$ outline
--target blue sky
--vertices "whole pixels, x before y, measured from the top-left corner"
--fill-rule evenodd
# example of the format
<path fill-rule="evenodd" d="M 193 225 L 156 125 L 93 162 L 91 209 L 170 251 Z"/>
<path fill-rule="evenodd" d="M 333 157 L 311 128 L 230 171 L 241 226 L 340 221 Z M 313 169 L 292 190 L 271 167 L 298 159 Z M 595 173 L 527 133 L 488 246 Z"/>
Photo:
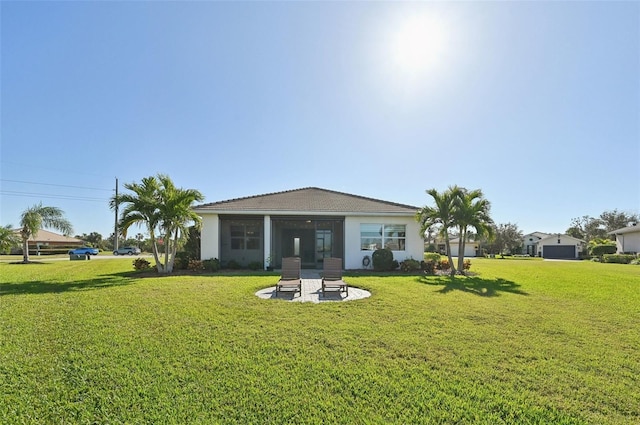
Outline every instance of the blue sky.
<path fill-rule="evenodd" d="M 121 184 L 166 172 L 178 186 L 201 190 L 208 202 L 312 186 L 418 206 L 431 204 L 425 189 L 456 185 L 484 191 L 496 223 L 516 222 L 522 231 L 564 232 L 573 218 L 615 209 L 640 213 L 640 2 L 29 2 L 0 2 L 1 28 L 0 225 L 18 225 L 21 210 L 40 201 L 63 209 L 79 234 L 97 231 L 107 237 L 115 221 L 107 203 L 118 177 Z"/>

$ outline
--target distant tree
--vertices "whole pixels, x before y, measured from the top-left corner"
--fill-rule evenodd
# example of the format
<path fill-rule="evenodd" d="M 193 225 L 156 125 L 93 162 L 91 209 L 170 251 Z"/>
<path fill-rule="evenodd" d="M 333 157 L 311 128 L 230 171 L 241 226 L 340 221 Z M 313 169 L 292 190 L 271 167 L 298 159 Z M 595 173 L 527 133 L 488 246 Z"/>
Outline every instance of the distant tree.
<path fill-rule="evenodd" d="M 523 233 L 518 228 L 517 224 L 510 223 L 492 224 L 494 238 L 486 238 L 482 243 L 489 253 L 494 254 L 515 253 L 521 251 L 523 243 Z"/>
<path fill-rule="evenodd" d="M 92 232 L 89 234 L 84 233 L 81 235 L 76 235 L 75 237 L 82 240 L 86 244 L 90 246 L 103 249 L 103 238 L 101 234 L 97 232 Z"/>
<path fill-rule="evenodd" d="M 5 254 L 10 252 L 11 248 L 18 246 L 20 243 L 20 238 L 18 234 L 14 230 L 11 225 L 7 225 L 0 228 L 0 254 Z"/>
<path fill-rule="evenodd" d="M 575 218 L 571 220 L 571 226 L 566 230 L 566 234 L 573 237 L 584 240 L 587 242 L 594 238 L 602 238 L 606 237 L 606 232 L 600 219 L 594 218 L 586 215 L 584 216 Z"/>
<path fill-rule="evenodd" d="M 29 260 L 28 240 L 34 236 L 42 228 L 51 228 L 63 232 L 64 236 L 72 233 L 72 225 L 64 216 L 64 212 L 60 209 L 56 207 L 44 206 L 40 203 L 27 209 L 22 213 L 20 223 L 21 228 L 20 233 L 22 239 L 23 253 L 23 262 L 28 264 Z"/>
<path fill-rule="evenodd" d="M 640 216 L 637 214 L 621 212 L 615 209 L 611 211 L 605 211 L 597 218 L 591 217 L 587 215 L 575 218 L 571 220 L 571 224 L 565 233 L 571 236 L 588 241 L 598 238 L 601 239 L 607 238 L 615 240 L 615 236 L 607 234 L 610 232 L 627 226 L 632 222 L 636 222 L 640 221 Z"/>
<path fill-rule="evenodd" d="M 611 211 L 606 211 L 602 213 L 599 217 L 604 228 L 607 233 L 626 227 L 630 225 L 630 223 L 636 223 L 640 222 L 640 215 L 631 213 L 627 213 L 619 211 L 615 209 Z M 611 239 L 615 240 L 615 235 L 610 235 Z"/>

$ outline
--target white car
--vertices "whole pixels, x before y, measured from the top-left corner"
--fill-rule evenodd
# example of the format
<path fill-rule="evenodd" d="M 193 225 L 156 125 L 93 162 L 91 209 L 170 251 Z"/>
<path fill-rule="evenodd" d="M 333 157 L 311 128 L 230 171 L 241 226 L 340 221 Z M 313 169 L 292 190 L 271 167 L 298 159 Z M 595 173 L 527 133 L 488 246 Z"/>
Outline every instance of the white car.
<path fill-rule="evenodd" d="M 113 255 L 139 255 L 141 252 L 140 248 L 134 247 L 123 247 L 113 251 Z"/>

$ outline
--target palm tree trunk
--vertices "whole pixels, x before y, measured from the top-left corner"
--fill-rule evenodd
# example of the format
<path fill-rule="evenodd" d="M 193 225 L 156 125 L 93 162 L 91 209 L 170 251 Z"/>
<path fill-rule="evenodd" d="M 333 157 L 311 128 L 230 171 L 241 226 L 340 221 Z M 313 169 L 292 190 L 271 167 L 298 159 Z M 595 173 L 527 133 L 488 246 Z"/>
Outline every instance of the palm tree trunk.
<path fill-rule="evenodd" d="M 169 272 L 168 268 L 169 264 L 169 252 L 171 248 L 171 233 L 167 231 L 164 235 L 163 238 L 165 250 L 164 256 L 165 254 L 164 266 L 162 271 L 163 273 L 167 273 Z"/>
<path fill-rule="evenodd" d="M 177 230 L 172 244 L 171 255 L 168 265 L 168 271 L 169 273 L 173 272 L 174 264 L 177 251 L 178 239 L 178 232 Z"/>
<path fill-rule="evenodd" d="M 451 270 L 450 273 L 453 277 L 456 273 L 456 269 L 452 258 L 450 246 L 450 242 L 448 234 L 445 234 L 445 241 L 446 249 Z"/>
<path fill-rule="evenodd" d="M 150 236 L 152 248 L 152 252 L 156 263 L 156 267 L 158 272 L 161 272 L 161 263 L 159 260 L 159 256 L 157 243 L 154 231 L 150 229 Z"/>
<path fill-rule="evenodd" d="M 23 263 L 29 263 L 29 256 L 28 243 L 28 239 L 23 238 Z"/>
<path fill-rule="evenodd" d="M 465 229 L 461 229 L 461 238 L 459 246 L 458 261 L 458 269 L 459 273 L 464 274 L 464 256 L 466 241 L 466 236 L 467 232 L 466 227 Z"/>

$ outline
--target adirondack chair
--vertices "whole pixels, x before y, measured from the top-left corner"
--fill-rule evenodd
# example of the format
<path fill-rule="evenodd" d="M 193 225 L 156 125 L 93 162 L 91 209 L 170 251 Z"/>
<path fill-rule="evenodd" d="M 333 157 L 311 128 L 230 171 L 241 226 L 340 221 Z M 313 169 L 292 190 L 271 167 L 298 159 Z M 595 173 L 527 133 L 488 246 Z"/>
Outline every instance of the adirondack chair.
<path fill-rule="evenodd" d="M 325 258 L 324 261 L 322 281 L 322 293 L 324 297 L 326 290 L 332 291 L 345 292 L 348 297 L 348 285 L 342 278 L 342 258 Z"/>
<path fill-rule="evenodd" d="M 282 269 L 280 281 L 276 285 L 276 295 L 284 289 L 288 292 L 293 288 L 294 297 L 296 292 L 299 292 L 301 297 L 301 262 L 299 257 L 287 257 L 282 259 Z"/>

